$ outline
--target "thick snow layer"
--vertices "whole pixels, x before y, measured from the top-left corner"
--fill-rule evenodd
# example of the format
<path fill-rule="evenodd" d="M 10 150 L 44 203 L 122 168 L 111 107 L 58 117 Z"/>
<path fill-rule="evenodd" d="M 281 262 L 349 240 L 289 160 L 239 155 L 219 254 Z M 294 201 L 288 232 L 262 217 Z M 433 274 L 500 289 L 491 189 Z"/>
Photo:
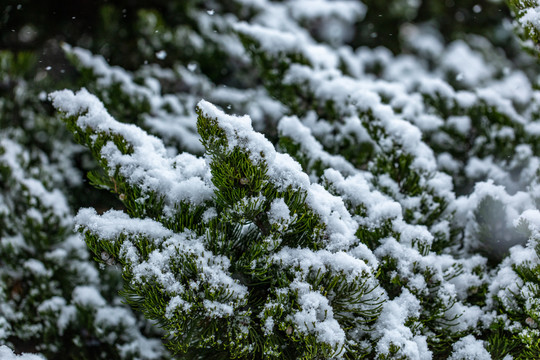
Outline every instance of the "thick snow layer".
<path fill-rule="evenodd" d="M 448 360 L 491 360 L 492 358 L 488 351 L 485 349 L 483 341 L 475 339 L 474 335 L 468 335 L 453 344 L 453 351 Z"/>
<path fill-rule="evenodd" d="M 160 224 L 150 219 L 134 219 L 129 217 L 129 215 L 121 211 L 114 210 L 110 210 L 101 216 L 98 216 L 95 210 L 91 208 L 82 208 L 75 218 L 76 223 L 90 230 L 100 238 L 106 240 L 113 240 L 122 233 L 131 234 L 140 234 L 154 238 L 162 238 L 172 236 L 173 232 L 165 228 Z"/>
<path fill-rule="evenodd" d="M 271 257 L 271 261 L 281 266 L 297 269 L 298 274 L 302 279 L 311 274 L 320 271 L 323 273 L 328 272 L 344 274 L 348 282 L 358 281 L 360 279 L 371 277 L 372 268 L 368 266 L 365 262 L 350 255 L 344 252 L 333 253 L 325 250 L 314 251 L 309 249 L 298 249 L 284 248 L 280 251 Z M 375 285 L 374 281 L 371 285 Z"/>
<path fill-rule="evenodd" d="M 148 134 L 135 125 L 119 123 L 109 115 L 101 102 L 87 91 L 83 89 L 76 94 L 68 90 L 55 92 L 50 95 L 55 107 L 69 116 L 77 116 L 76 124 L 83 130 L 90 129 L 98 135 L 109 137 L 109 141 L 101 148 L 101 154 L 107 161 L 111 177 L 117 171 L 131 184 L 140 187 L 145 193 L 154 192 L 165 199 L 167 205 L 171 207 L 180 202 L 184 201 L 195 205 L 200 204 L 210 199 L 213 194 L 213 188 L 209 180 L 210 175 L 209 170 L 205 165 L 204 159 L 188 154 L 181 154 L 174 158 L 167 157 L 167 152 L 163 144 L 159 139 Z M 123 154 L 111 138 L 116 135 L 122 137 L 132 149 L 132 154 Z"/>
<path fill-rule="evenodd" d="M 77 310 L 75 306 L 71 304 L 67 304 L 67 300 L 62 297 L 58 296 L 54 296 L 44 301 L 39 305 L 37 309 L 38 313 L 43 314 L 52 313 L 57 314 L 56 326 L 60 334 L 63 334 L 67 328 L 69 324 L 76 320 Z"/>
<path fill-rule="evenodd" d="M 302 282 L 296 281 L 291 284 L 291 288 L 297 291 L 298 295 L 298 304 L 301 310 L 296 312 L 291 316 L 299 331 L 303 333 L 314 333 L 317 340 L 321 342 L 337 348 L 342 347 L 346 341 L 345 333 L 338 322 L 334 317 L 333 309 L 329 303 L 329 300 L 319 292 L 311 290 L 309 284 Z"/>
<path fill-rule="evenodd" d="M 540 31 L 540 6 L 535 6 L 537 7 L 529 7 L 523 11 L 521 15 L 518 19 L 518 20 L 523 27 L 529 27 L 529 26 L 535 29 L 537 30 L 535 31 Z M 535 3 L 537 5 L 538 5 L 536 1 Z"/>
<path fill-rule="evenodd" d="M 382 356 L 391 354 L 390 349 L 391 345 L 400 347 L 399 356 L 411 359 L 427 360 L 432 358 L 432 353 L 428 348 L 426 336 L 419 335 L 415 335 L 405 323 L 409 318 L 418 316 L 421 309 L 419 300 L 407 290 L 405 289 L 401 295 L 395 299 L 386 301 L 383 306 L 383 310 L 375 326 L 376 338 L 378 338 L 375 348 L 377 354 Z"/>
<path fill-rule="evenodd" d="M 159 339 L 155 339 L 147 338 L 139 334 L 137 334 L 134 341 L 122 344 L 118 344 L 119 353 L 126 358 L 130 356 L 134 353 L 138 353 L 142 359 L 155 360 L 160 360 L 163 356 L 163 344 Z"/>
<path fill-rule="evenodd" d="M 339 64 L 336 54 L 327 46 L 313 43 L 313 41 L 306 37 L 303 37 L 286 32 L 254 24 L 240 23 L 234 26 L 235 30 L 242 34 L 247 35 L 257 40 L 259 44 L 264 51 L 277 55 L 281 52 L 284 53 L 295 53 L 300 49 L 310 63 L 317 67 L 324 68 L 334 68 Z"/>
<path fill-rule="evenodd" d="M 447 49 L 442 57 L 443 61 L 442 66 L 443 70 L 451 71 L 457 75 L 457 79 L 469 86 L 475 85 L 480 83 L 491 77 L 493 73 L 493 69 L 487 65 L 478 53 L 472 52 L 468 45 L 463 41 L 459 40 L 452 43 Z"/>
<path fill-rule="evenodd" d="M 46 268 L 44 264 L 40 261 L 36 259 L 29 259 L 23 264 L 24 268 L 28 270 L 34 275 L 38 277 L 51 277 L 52 275 L 52 270 Z"/>
<path fill-rule="evenodd" d="M 104 306 L 100 306 L 97 310 L 95 317 L 95 323 L 101 328 L 105 329 L 120 326 L 127 328 L 128 329 L 137 327 L 136 319 L 130 312 L 127 308 L 119 307 Z"/>
<path fill-rule="evenodd" d="M 204 115 L 218 121 L 218 126 L 225 132 L 230 150 L 236 147 L 240 147 L 246 150 L 249 154 L 251 159 L 255 164 L 264 161 L 268 166 L 268 173 L 272 182 L 281 192 L 290 186 L 294 189 L 305 189 L 310 185 L 309 177 L 302 171 L 301 167 L 290 155 L 286 154 L 277 153 L 271 143 L 260 133 L 253 130 L 251 123 L 251 119 L 247 116 L 240 117 L 228 115 L 209 102 L 203 100 L 197 105 Z"/>
<path fill-rule="evenodd" d="M 16 355 L 12 350 L 5 345 L 0 345 L 0 359 L 5 360 L 42 360 L 46 359 L 43 356 L 39 355 L 30 354 L 24 353 L 20 355 Z"/>
<path fill-rule="evenodd" d="M 334 16 L 349 23 L 353 23 L 361 19 L 365 15 L 367 8 L 363 3 L 348 1 L 337 1 L 315 0 L 297 0 L 288 2 L 288 5 L 294 18 L 307 19 Z"/>
<path fill-rule="evenodd" d="M 101 295 L 95 287 L 87 286 L 78 286 L 73 290 L 72 297 L 74 303 L 82 307 L 98 308 L 104 306 L 106 303 L 105 299 Z"/>
<path fill-rule="evenodd" d="M 478 230 L 478 225 L 475 219 L 475 212 L 483 200 L 490 199 L 502 204 L 503 214 L 501 219 L 491 219 L 499 229 L 510 228 L 523 212 L 535 208 L 533 200 L 529 194 L 520 190 L 511 196 L 503 186 L 495 185 L 491 179 L 489 181 L 476 183 L 474 190 L 468 197 L 462 196 L 456 200 L 456 220 L 465 226 L 465 247 L 475 248 L 479 247 L 477 234 Z M 517 244 L 519 237 L 516 232 L 516 236 L 503 239 L 499 243 L 491 245 L 504 250 Z M 497 241 L 496 236 L 492 240 Z"/>
<path fill-rule="evenodd" d="M 322 146 L 311 133 L 310 129 L 301 123 L 297 117 L 285 117 L 280 120 L 278 127 L 278 130 L 281 136 L 291 138 L 294 142 L 294 143 L 299 145 L 301 150 L 311 162 L 322 161 L 326 166 L 331 167 L 347 175 L 352 175 L 359 171 L 341 156 L 337 155 L 332 155 L 325 151 Z"/>
<path fill-rule="evenodd" d="M 329 241 L 328 248 L 333 250 L 347 249 L 358 242 L 355 235 L 357 225 L 347 210 L 343 201 L 340 197 L 332 195 L 319 184 L 312 184 L 309 190 L 306 200 L 309 206 L 320 216 L 322 221 L 326 224 Z M 366 254 L 370 251 L 366 247 Z"/>
<path fill-rule="evenodd" d="M 232 278 L 228 270 L 230 266 L 229 260 L 223 256 L 219 256 L 205 249 L 203 239 L 199 239 L 189 232 L 177 234 L 167 229 L 159 222 L 149 219 L 143 219 L 131 218 L 123 212 L 111 210 L 99 216 L 94 209 L 82 209 L 76 217 L 77 225 L 83 227 L 88 231 L 104 240 L 115 241 L 121 240 L 123 236 L 128 236 L 121 246 L 120 254 L 131 269 L 133 273 L 134 282 L 142 285 L 154 281 L 162 287 L 163 291 L 171 296 L 173 303 L 169 305 L 167 310 L 169 314 L 178 307 L 186 309 L 175 295 L 183 295 L 186 291 L 186 283 L 170 270 L 180 255 L 188 257 L 196 254 L 198 258 L 196 263 L 198 275 L 193 282 L 202 282 L 215 291 L 222 289 L 228 289 L 230 299 L 226 302 L 212 301 L 203 303 L 206 309 L 216 316 L 232 315 L 233 303 L 240 301 L 247 296 L 247 289 Z M 154 247 L 160 247 L 154 250 L 144 259 L 140 254 L 136 242 L 144 238 L 152 240 Z"/>
<path fill-rule="evenodd" d="M 369 227 L 375 227 L 381 224 L 388 219 L 402 219 L 402 208 L 400 204 L 378 191 L 371 188 L 370 182 L 366 178 L 367 174 L 363 173 L 345 178 L 338 172 L 331 168 L 325 171 L 324 176 L 339 192 L 344 200 L 351 202 L 353 206 L 365 206 L 368 215 L 362 220 L 362 224 Z"/>
<path fill-rule="evenodd" d="M 285 230 L 290 223 L 296 218 L 291 216 L 289 208 L 285 202 L 282 198 L 277 198 L 271 203 L 270 208 L 268 212 L 268 219 L 271 225 L 275 225 L 281 230 Z"/>
<path fill-rule="evenodd" d="M 518 218 L 514 220 L 514 226 L 518 226 L 521 222 L 525 222 L 530 231 L 534 234 L 540 232 L 540 211 L 537 209 L 528 209 L 523 212 Z"/>
<path fill-rule="evenodd" d="M 291 84 L 304 82 L 321 102 L 331 101 L 335 103 L 337 109 L 347 109 L 343 115 L 348 115 L 352 105 L 361 113 L 371 113 L 377 122 L 384 130 L 387 136 L 383 139 L 377 139 L 383 151 L 390 151 L 394 143 L 402 148 L 406 152 L 414 156 L 413 167 L 421 171 L 435 171 L 436 163 L 432 150 L 421 140 L 422 134 L 416 126 L 404 120 L 397 115 L 390 106 L 383 103 L 379 94 L 370 89 L 369 83 L 344 76 L 334 69 L 317 71 L 305 65 L 292 64 L 284 79 L 284 83 Z"/>

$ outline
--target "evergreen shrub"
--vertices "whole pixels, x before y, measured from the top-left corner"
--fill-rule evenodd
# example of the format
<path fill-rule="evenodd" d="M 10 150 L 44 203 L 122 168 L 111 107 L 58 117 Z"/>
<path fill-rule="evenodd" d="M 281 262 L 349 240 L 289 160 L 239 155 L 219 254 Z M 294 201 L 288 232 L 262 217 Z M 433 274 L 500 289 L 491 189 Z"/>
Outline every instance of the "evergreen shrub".
<path fill-rule="evenodd" d="M 38 30 L 44 18 L 21 15 L 16 7 L 7 7 L 1 21 L 17 30 L 0 38 L 13 49 L 0 52 L 0 357 L 33 359 L 167 359 L 523 359 L 540 359 L 540 68 L 537 58 L 540 6 L 536 1 L 426 1 L 236 0 L 224 2 L 195 0 L 182 2 L 100 3 L 82 16 L 80 28 L 58 22 L 48 38 Z"/>

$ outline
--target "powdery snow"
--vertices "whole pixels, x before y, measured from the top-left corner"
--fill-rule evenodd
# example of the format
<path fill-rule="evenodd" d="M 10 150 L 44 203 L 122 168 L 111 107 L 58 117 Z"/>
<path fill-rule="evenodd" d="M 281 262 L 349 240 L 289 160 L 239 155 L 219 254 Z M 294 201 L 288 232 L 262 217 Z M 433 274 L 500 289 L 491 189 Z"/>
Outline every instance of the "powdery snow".
<path fill-rule="evenodd" d="M 167 311 L 170 317 L 177 307 L 186 310 L 180 298 L 175 297 L 181 296 L 187 291 L 185 282 L 170 270 L 174 262 L 179 260 L 180 255 L 186 257 L 197 254 L 198 259 L 196 263 L 198 274 L 192 281 L 206 284 L 213 292 L 225 288 L 229 290 L 229 300 L 225 302 L 205 302 L 204 306 L 214 314 L 231 315 L 231 311 L 237 307 L 232 304 L 242 303 L 247 295 L 247 289 L 232 278 L 228 270 L 230 264 L 227 258 L 215 254 L 205 249 L 204 240 L 198 238 L 189 232 L 177 234 L 163 227 L 162 223 L 149 219 L 141 219 L 131 218 L 123 212 L 112 210 L 98 216 L 94 209 L 82 209 L 76 218 L 78 225 L 91 233 L 111 242 L 121 241 L 121 248 L 120 255 L 133 272 L 134 283 L 138 283 L 142 286 L 148 282 L 154 281 L 162 287 L 164 293 L 170 294 L 173 302 L 169 304 Z M 152 239 L 152 247 L 160 247 L 150 252 L 147 258 L 142 257 L 137 243 L 146 239 Z"/>
<path fill-rule="evenodd" d="M 442 69 L 444 70 L 451 71 L 458 76 L 458 80 L 469 86 L 474 86 L 486 80 L 491 77 L 494 71 L 491 67 L 487 66 L 480 54 L 473 52 L 470 48 L 464 41 L 459 40 L 453 42 L 447 49 L 442 58 Z"/>
<path fill-rule="evenodd" d="M 78 305 L 83 307 L 87 307 L 96 308 L 104 306 L 106 303 L 105 299 L 101 295 L 95 287 L 89 286 L 79 286 L 74 289 L 72 294 L 73 302 Z"/>
<path fill-rule="evenodd" d="M 428 360 L 432 359 L 432 353 L 428 348 L 426 336 L 418 335 L 414 335 L 409 327 L 405 326 L 405 322 L 412 317 L 417 317 L 421 308 L 420 303 L 406 288 L 401 295 L 395 299 L 386 301 L 383 306 L 383 310 L 375 326 L 376 338 L 378 338 L 375 349 L 378 355 L 389 355 L 391 344 L 400 348 L 397 355 L 411 359 Z"/>
<path fill-rule="evenodd" d="M 523 27 L 527 27 L 530 26 L 536 29 L 536 31 L 540 31 L 540 6 L 535 6 L 537 7 L 530 7 L 524 10 L 518 19 L 518 20 Z M 536 5 L 538 5 L 537 2 Z"/>
<path fill-rule="evenodd" d="M 77 116 L 77 125 L 83 130 L 90 128 L 98 135 L 110 139 L 101 149 L 102 156 L 107 160 L 111 177 L 117 170 L 130 183 L 141 188 L 145 193 L 154 192 L 163 197 L 169 207 L 167 211 L 171 211 L 174 204 L 184 201 L 195 205 L 203 203 L 211 198 L 213 194 L 213 188 L 209 181 L 210 173 L 204 164 L 204 160 L 189 154 L 181 154 L 175 158 L 168 157 L 167 152 L 162 142 L 158 139 L 149 135 L 135 125 L 119 123 L 109 115 L 101 102 L 87 91 L 83 89 L 76 94 L 68 90 L 55 92 L 50 95 L 54 105 L 68 116 Z M 125 140 L 132 151 L 125 155 L 112 140 L 113 135 L 118 135 Z"/>
<path fill-rule="evenodd" d="M 324 165 L 338 170 L 347 175 L 352 175 L 359 171 L 341 156 L 337 155 L 332 155 L 323 150 L 323 146 L 319 143 L 311 133 L 310 129 L 301 123 L 297 117 L 285 117 L 280 120 L 278 127 L 278 131 L 282 137 L 288 137 L 292 139 L 294 143 L 299 145 L 302 153 L 306 155 L 312 165 L 315 161 L 322 161 Z"/>
<path fill-rule="evenodd" d="M 225 132 L 230 150 L 236 147 L 240 147 L 246 150 L 249 154 L 251 160 L 255 163 L 263 161 L 268 165 L 268 173 L 274 185 L 282 191 L 288 187 L 304 189 L 308 187 L 310 182 L 308 176 L 302 172 L 300 165 L 287 154 L 277 153 L 271 143 L 262 134 L 257 132 L 252 128 L 249 116 L 238 117 L 225 114 L 214 105 L 206 101 L 202 100 L 198 105 L 204 115 L 212 119 L 217 120 L 220 128 Z"/>
<path fill-rule="evenodd" d="M 484 341 L 478 340 L 472 335 L 468 335 L 453 344 L 453 351 L 448 360 L 491 360 L 492 358 L 488 351 L 484 348 Z"/>
<path fill-rule="evenodd" d="M 46 359 L 43 356 L 39 355 L 30 354 L 24 353 L 20 355 L 16 355 L 12 350 L 5 345 L 0 345 L 0 358 L 3 360 L 42 360 Z"/>
<path fill-rule="evenodd" d="M 299 164 L 287 154 L 277 153 L 271 143 L 261 134 L 256 132 L 252 129 L 250 120 L 248 116 L 240 117 L 227 115 L 213 105 L 205 101 L 201 101 L 198 105 L 204 115 L 217 120 L 219 127 L 224 130 L 229 144 L 229 150 L 235 147 L 240 147 L 248 152 L 252 161 L 256 163 L 264 161 L 268 168 L 268 175 L 272 184 L 279 190 L 283 191 L 290 187 L 294 189 L 300 189 L 307 192 L 306 200 L 311 209 L 317 214 L 326 226 L 326 231 L 329 240 L 327 246 L 328 250 L 337 251 L 357 247 L 358 255 L 362 252 L 358 246 L 365 247 L 363 251 L 363 258 L 374 264 L 376 262 L 371 252 L 362 244 L 358 244 L 358 240 L 355 235 L 357 225 L 351 216 L 340 197 L 333 196 L 319 184 L 310 184 L 309 178 L 302 170 Z"/>
<path fill-rule="evenodd" d="M 337 56 L 330 47 L 314 43 L 310 38 L 299 36 L 300 34 L 294 35 L 290 33 L 254 24 L 248 24 L 244 22 L 234 25 L 234 29 L 238 32 L 249 36 L 257 41 L 264 51 L 277 55 L 281 52 L 286 53 L 294 53 L 301 49 L 301 53 L 305 56 L 310 63 L 319 68 L 335 68 L 339 63 Z"/>
<path fill-rule="evenodd" d="M 298 303 L 300 310 L 291 315 L 292 318 L 300 332 L 308 334 L 313 332 L 317 340 L 330 346 L 339 348 L 343 347 L 346 341 L 345 333 L 338 322 L 334 318 L 333 309 L 327 298 L 318 292 L 310 290 L 310 286 L 306 283 L 296 281 L 291 284 L 291 288 L 298 291 Z"/>

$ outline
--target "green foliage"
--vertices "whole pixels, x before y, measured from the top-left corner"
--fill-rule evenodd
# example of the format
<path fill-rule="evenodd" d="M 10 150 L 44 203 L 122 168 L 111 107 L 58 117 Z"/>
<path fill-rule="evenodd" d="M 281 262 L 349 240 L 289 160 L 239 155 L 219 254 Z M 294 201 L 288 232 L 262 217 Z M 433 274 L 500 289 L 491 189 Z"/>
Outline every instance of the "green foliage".
<path fill-rule="evenodd" d="M 509 1 L 521 45 L 509 29 L 509 10 L 499 1 L 272 1 L 268 0 L 200 1 L 83 2 L 77 6 L 62 0 L 53 4 L 9 3 L 0 15 L 2 27 L 0 65 L 0 342 L 19 352 L 39 352 L 51 358 L 178 359 L 494 359 L 539 357 L 538 336 L 540 187 L 538 63 L 519 48 L 537 44 L 536 1 Z M 140 313 L 139 320 L 121 301 Z M 161 348 L 160 334 L 170 353 Z M 101 264 L 98 272 L 88 260 Z"/>

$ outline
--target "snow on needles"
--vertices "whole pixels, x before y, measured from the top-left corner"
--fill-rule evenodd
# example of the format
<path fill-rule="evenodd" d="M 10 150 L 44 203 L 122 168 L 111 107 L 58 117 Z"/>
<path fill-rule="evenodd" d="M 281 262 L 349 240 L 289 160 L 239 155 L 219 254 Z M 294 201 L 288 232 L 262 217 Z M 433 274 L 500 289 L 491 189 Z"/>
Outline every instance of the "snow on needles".
<path fill-rule="evenodd" d="M 377 321 L 376 331 L 379 335 L 379 339 L 376 344 L 376 352 L 381 355 L 390 353 L 391 346 L 399 346 L 399 353 L 395 354 L 397 359 L 400 357 L 410 359 L 428 360 L 432 359 L 432 353 L 428 348 L 426 336 L 413 334 L 410 328 L 405 324 L 409 318 L 413 318 L 418 316 L 421 309 L 419 300 L 406 289 L 400 296 L 390 301 L 385 301 L 382 314 Z"/>
<path fill-rule="evenodd" d="M 253 130 L 249 116 L 240 117 L 228 115 L 209 102 L 203 100 L 197 105 L 204 115 L 217 121 L 220 128 L 225 132 L 230 150 L 235 147 L 240 147 L 248 152 L 252 161 L 256 163 L 264 161 L 268 168 L 267 174 L 271 182 L 280 191 L 284 191 L 288 188 L 296 189 L 307 192 L 307 202 L 310 207 L 320 218 L 325 225 L 329 240 L 327 246 L 328 250 L 334 251 L 347 250 L 354 246 L 360 247 L 357 252 L 363 254 L 363 258 L 371 264 L 378 263 L 371 252 L 364 244 L 360 244 L 355 235 L 358 225 L 352 218 L 341 198 L 330 194 L 325 188 L 318 184 L 311 184 L 308 175 L 302 171 L 301 165 L 289 155 L 276 152 L 274 146 L 261 134 Z"/>
<path fill-rule="evenodd" d="M 530 26 L 534 28 L 538 31 L 540 30 L 540 6 L 538 6 L 538 2 L 534 1 L 536 2 L 531 2 L 537 6 L 533 8 L 532 7 L 525 9 L 518 20 L 523 27 L 527 27 Z"/>
<path fill-rule="evenodd" d="M 213 194 L 213 190 L 209 180 L 210 175 L 203 159 L 187 154 L 181 154 L 174 158 L 169 158 L 162 142 L 157 138 L 148 134 L 133 124 L 124 124 L 117 121 L 110 116 L 100 101 L 86 90 L 82 89 L 75 94 L 68 90 L 53 92 L 50 96 L 54 106 L 69 117 L 77 116 L 76 124 L 84 131 L 90 129 L 99 136 L 104 136 L 108 140 L 101 150 L 101 154 L 108 164 L 111 177 L 117 171 L 132 185 L 140 187 L 144 193 L 155 192 L 164 198 L 166 204 L 170 207 L 182 201 L 194 204 L 200 204 L 210 199 Z M 124 154 L 113 141 L 114 136 L 119 136 L 126 141 L 132 150 L 130 154 Z"/>
<path fill-rule="evenodd" d="M 488 351 L 484 348 L 484 341 L 478 340 L 472 335 L 468 335 L 453 344 L 453 351 L 452 355 L 447 359 L 452 360 L 459 360 L 463 359 L 470 360 L 491 360 L 492 358 Z"/>
<path fill-rule="evenodd" d="M 277 54 L 281 52 L 295 52 L 299 47 L 303 49 L 305 54 L 310 62 L 317 67 L 324 68 L 335 68 L 339 63 L 338 58 L 332 50 L 327 46 L 316 44 L 309 38 L 296 35 L 286 32 L 257 25 L 248 24 L 244 22 L 234 25 L 234 29 L 240 33 L 245 34 L 256 39 L 264 50 Z"/>
<path fill-rule="evenodd" d="M 0 345 L 0 359 L 5 360 L 42 360 L 46 359 L 44 357 L 40 355 L 28 354 L 24 353 L 20 355 L 16 355 L 12 350 L 5 345 Z"/>
<path fill-rule="evenodd" d="M 222 316 L 231 315 L 236 305 L 245 303 L 243 299 L 247 296 L 247 289 L 232 278 L 228 270 L 230 266 L 229 260 L 225 257 L 214 254 L 206 249 L 204 243 L 204 238 L 199 238 L 189 231 L 177 233 L 165 228 L 161 223 L 150 219 L 141 219 L 131 218 L 126 214 L 120 211 L 111 210 L 101 215 L 97 214 L 94 209 L 81 209 L 76 218 L 77 224 L 93 235 L 98 236 L 102 241 L 121 242 L 120 257 L 132 269 L 134 282 L 142 286 L 148 283 L 157 282 L 165 292 L 171 296 L 171 302 L 167 311 L 170 315 L 178 307 L 184 310 L 188 310 L 182 298 L 190 296 L 185 294 L 192 285 L 196 288 L 202 283 L 206 284 L 210 290 L 218 292 L 222 289 L 227 289 L 230 296 L 225 302 L 213 301 L 204 302 L 207 311 L 212 312 L 214 316 Z M 191 280 L 191 285 L 181 279 L 183 278 L 171 270 L 172 266 L 177 268 L 182 261 L 188 262 L 196 254 L 198 258 L 195 265 L 197 269 L 197 276 Z M 141 253 L 139 243 L 145 239 L 152 239 L 149 248 L 153 250 L 145 258 Z"/>
<path fill-rule="evenodd" d="M 311 162 L 322 161 L 324 164 L 340 171 L 346 175 L 351 175 L 357 173 L 357 169 L 340 155 L 332 155 L 323 150 L 323 146 L 319 143 L 311 133 L 311 129 L 307 127 L 295 116 L 290 117 L 288 116 L 281 119 L 278 126 L 278 130 L 281 136 L 289 137 L 299 144 L 302 152 L 310 155 L 308 156 Z"/>

